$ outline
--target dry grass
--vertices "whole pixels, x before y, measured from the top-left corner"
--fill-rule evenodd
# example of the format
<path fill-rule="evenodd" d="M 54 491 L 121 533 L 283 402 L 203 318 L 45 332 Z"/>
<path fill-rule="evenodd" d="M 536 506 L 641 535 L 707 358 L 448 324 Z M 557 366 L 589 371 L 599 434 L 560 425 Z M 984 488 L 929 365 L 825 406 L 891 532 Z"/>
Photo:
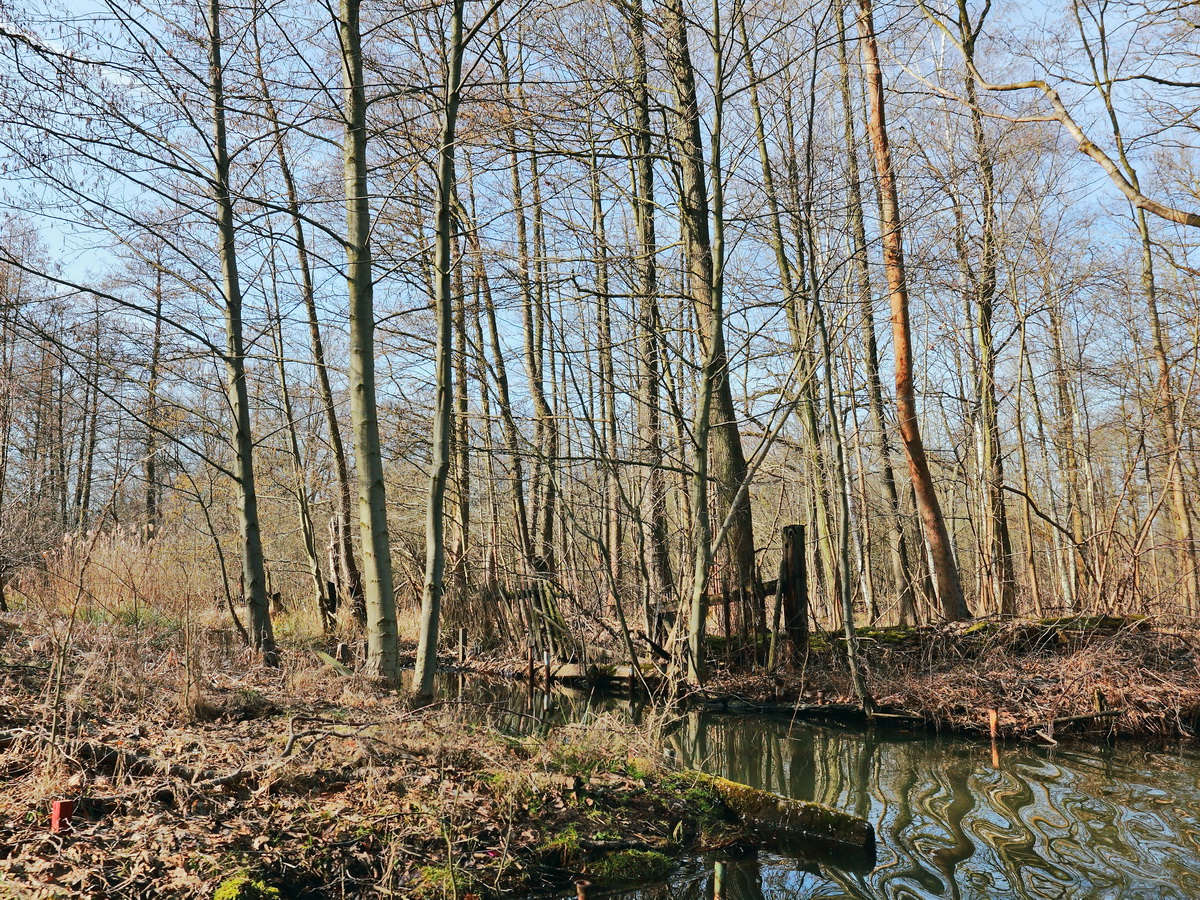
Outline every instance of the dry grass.
<path fill-rule="evenodd" d="M 63 610 L 30 604 L 0 621 L 0 896 L 210 898 L 220 882 L 243 869 L 281 889 L 284 896 L 437 897 L 545 886 L 566 873 L 543 862 L 553 836 L 563 833 L 615 832 L 666 842 L 678 817 L 656 808 L 635 783 L 650 770 L 647 731 L 609 719 L 552 733 L 548 740 L 513 737 L 471 721 L 479 711 L 448 704 L 413 711 L 402 696 L 357 677 L 339 677 L 313 654 L 290 646 L 279 669 L 264 668 L 238 647 L 230 629 L 199 624 L 185 605 L 182 623 L 168 616 L 130 621 L 78 617 L 61 654 L 53 649 L 67 629 Z M 558 783 L 537 779 L 538 773 L 590 774 L 605 771 L 618 789 L 587 807 Z M 69 833 L 48 833 L 50 802 L 73 798 L 79 807 Z"/>

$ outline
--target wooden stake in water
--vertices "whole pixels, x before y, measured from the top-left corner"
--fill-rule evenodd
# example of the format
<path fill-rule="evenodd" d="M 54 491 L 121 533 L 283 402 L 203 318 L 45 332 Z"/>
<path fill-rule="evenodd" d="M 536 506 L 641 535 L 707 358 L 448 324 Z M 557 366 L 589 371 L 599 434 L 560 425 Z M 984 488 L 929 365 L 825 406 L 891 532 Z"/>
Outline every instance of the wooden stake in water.
<path fill-rule="evenodd" d="M 1000 763 L 997 743 L 998 731 L 998 714 L 997 709 L 988 709 L 989 728 L 991 743 L 993 767 L 998 769 Z"/>

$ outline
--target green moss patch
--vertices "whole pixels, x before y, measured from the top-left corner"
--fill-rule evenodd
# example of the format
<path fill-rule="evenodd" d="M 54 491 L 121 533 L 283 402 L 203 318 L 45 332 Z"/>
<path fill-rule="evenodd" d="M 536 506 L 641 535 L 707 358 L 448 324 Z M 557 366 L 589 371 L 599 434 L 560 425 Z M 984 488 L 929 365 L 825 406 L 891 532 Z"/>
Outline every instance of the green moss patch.
<path fill-rule="evenodd" d="M 213 900 L 283 900 L 279 889 L 266 885 L 263 881 L 253 878 L 249 873 L 241 872 L 227 879 L 218 886 L 213 896 Z"/>
<path fill-rule="evenodd" d="M 589 865 L 588 876 L 599 885 L 634 882 L 652 882 L 664 880 L 674 868 L 675 862 L 668 855 L 655 851 L 630 849 L 611 853 Z"/>

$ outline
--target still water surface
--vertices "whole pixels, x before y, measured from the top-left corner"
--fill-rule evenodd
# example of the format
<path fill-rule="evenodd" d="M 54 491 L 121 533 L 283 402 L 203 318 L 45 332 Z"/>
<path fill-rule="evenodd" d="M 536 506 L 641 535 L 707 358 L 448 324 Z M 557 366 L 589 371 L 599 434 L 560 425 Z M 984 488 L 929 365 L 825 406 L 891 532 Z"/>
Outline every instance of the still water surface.
<path fill-rule="evenodd" d="M 815 800 L 868 818 L 876 828 L 878 851 L 873 865 L 833 856 L 806 859 L 762 852 L 752 859 L 726 860 L 705 855 L 684 859 L 669 884 L 610 896 L 628 900 L 705 900 L 799 900 L 819 898 L 1200 898 L 1200 751 L 1190 746 L 1149 748 L 1129 741 L 1112 746 L 998 746 L 964 739 L 867 731 L 755 716 L 691 712 L 664 731 L 663 750 L 682 764 L 798 799 Z M 487 704 L 490 718 L 500 726 L 524 732 L 587 719 L 603 711 L 586 697 L 563 693 L 530 696 L 505 684 L 473 683 L 450 688 L 469 703 Z M 643 715 L 638 705 L 604 703 L 603 714 Z"/>

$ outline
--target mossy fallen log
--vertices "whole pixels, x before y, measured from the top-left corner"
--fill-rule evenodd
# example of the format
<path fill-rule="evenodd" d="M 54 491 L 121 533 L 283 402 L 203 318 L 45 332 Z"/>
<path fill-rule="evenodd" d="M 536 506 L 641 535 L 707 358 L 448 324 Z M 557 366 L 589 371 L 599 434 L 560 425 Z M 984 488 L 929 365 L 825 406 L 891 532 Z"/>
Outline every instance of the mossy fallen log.
<path fill-rule="evenodd" d="M 821 804 L 791 799 L 717 776 L 696 773 L 697 783 L 711 789 L 734 816 L 748 828 L 781 840 L 810 840 L 825 844 L 842 846 L 869 853 L 875 850 L 875 836 L 873 826 L 865 819 Z"/>

